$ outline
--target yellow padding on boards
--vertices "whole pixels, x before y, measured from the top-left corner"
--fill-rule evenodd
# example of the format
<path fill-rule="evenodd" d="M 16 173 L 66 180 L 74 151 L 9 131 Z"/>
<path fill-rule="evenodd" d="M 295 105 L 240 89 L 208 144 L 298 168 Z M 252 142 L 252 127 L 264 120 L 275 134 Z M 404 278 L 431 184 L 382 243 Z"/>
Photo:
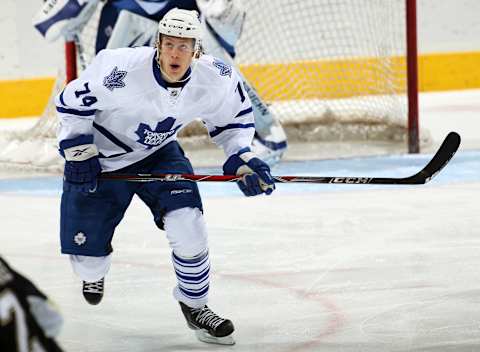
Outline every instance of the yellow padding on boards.
<path fill-rule="evenodd" d="M 462 53 L 443 53 L 423 55 L 419 57 L 418 63 L 419 71 L 419 89 L 424 92 L 431 91 L 459 90 L 480 88 L 480 52 L 466 52 Z"/>
<path fill-rule="evenodd" d="M 286 64 L 275 64 L 253 65 L 241 67 L 242 71 L 264 99 L 268 101 L 307 99 L 325 99 L 344 98 L 361 95 L 384 94 L 401 91 L 405 86 L 405 63 L 402 58 L 394 57 L 382 60 L 371 58 L 366 58 L 342 60 L 303 61 Z M 393 75 L 394 83 L 390 80 Z"/>
<path fill-rule="evenodd" d="M 326 60 L 241 66 L 241 70 L 252 83 L 263 98 L 267 101 L 298 99 L 325 99 L 344 98 L 361 95 L 382 94 L 389 92 L 402 92 L 405 88 L 405 58 L 392 57 L 387 59 L 365 58 L 350 60 Z M 419 91 L 438 91 L 480 88 L 480 52 L 426 54 L 419 57 Z M 54 83 L 54 78 L 39 78 L 20 80 L 0 81 L 0 118 L 5 117 L 37 116 L 42 113 L 46 105 Z M 393 75 L 393 81 L 386 80 L 385 74 Z"/>
<path fill-rule="evenodd" d="M 48 99 L 52 91 L 55 80 L 52 78 L 40 78 L 36 79 L 12 80 L 4 81 L 0 81 L 0 118 L 7 118 L 29 116 L 36 116 L 42 113 L 48 101 Z"/>
<path fill-rule="evenodd" d="M 364 58 L 348 60 L 330 60 L 297 62 L 286 64 L 267 64 L 242 66 L 241 70 L 256 88 L 260 95 L 267 101 L 299 99 L 328 99 L 345 98 L 362 95 L 400 93 L 405 91 L 406 83 L 406 63 L 404 58 L 395 57 L 381 59 L 371 58 Z M 462 53 L 426 54 L 420 56 L 418 61 L 419 75 L 419 91 L 437 91 L 480 88 L 480 52 L 465 52 Z M 393 75 L 393 81 L 386 80 L 385 75 Z"/>

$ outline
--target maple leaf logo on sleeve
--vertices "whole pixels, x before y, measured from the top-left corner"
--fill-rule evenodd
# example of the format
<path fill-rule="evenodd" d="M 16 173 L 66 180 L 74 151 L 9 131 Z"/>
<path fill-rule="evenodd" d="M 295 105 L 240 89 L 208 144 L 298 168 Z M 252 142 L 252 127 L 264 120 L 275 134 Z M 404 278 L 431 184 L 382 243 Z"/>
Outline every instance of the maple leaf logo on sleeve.
<path fill-rule="evenodd" d="M 105 77 L 104 76 L 103 85 L 112 92 L 115 88 L 122 88 L 126 86 L 125 82 L 123 81 L 127 74 L 127 71 L 123 71 L 119 70 L 117 66 L 115 66 L 111 73 Z"/>
<path fill-rule="evenodd" d="M 231 77 L 232 71 L 232 67 L 229 65 L 228 65 L 217 59 L 214 59 L 213 64 L 218 70 L 219 68 L 219 74 L 222 76 L 227 76 Z"/>

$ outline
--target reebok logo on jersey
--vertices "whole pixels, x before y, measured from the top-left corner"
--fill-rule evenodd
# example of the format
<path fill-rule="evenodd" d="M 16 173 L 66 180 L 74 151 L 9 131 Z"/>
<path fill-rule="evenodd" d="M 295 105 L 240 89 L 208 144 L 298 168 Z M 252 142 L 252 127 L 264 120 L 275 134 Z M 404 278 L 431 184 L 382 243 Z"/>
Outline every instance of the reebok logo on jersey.
<path fill-rule="evenodd" d="M 192 190 L 190 189 L 181 189 L 177 190 L 173 190 L 169 193 L 172 195 L 183 194 L 192 193 Z"/>
<path fill-rule="evenodd" d="M 123 80 L 126 76 L 127 75 L 127 71 L 123 71 L 119 70 L 117 66 L 115 66 L 111 73 L 105 77 L 104 76 L 103 85 L 112 92 L 115 88 L 122 88 L 126 86 L 125 82 L 123 82 Z"/>
<path fill-rule="evenodd" d="M 217 59 L 216 58 L 213 62 L 213 65 L 217 68 L 218 68 L 220 72 L 219 72 L 221 76 L 227 76 L 231 77 L 232 71 L 232 69 L 230 65 L 228 65 Z"/>
<path fill-rule="evenodd" d="M 148 124 L 141 123 L 135 132 L 139 137 L 138 142 L 150 149 L 155 146 L 161 145 L 165 140 L 174 135 L 177 131 L 182 125 L 179 125 L 173 129 L 172 128 L 176 120 L 172 117 L 168 117 L 168 118 L 158 123 L 155 129 L 153 131 Z"/>

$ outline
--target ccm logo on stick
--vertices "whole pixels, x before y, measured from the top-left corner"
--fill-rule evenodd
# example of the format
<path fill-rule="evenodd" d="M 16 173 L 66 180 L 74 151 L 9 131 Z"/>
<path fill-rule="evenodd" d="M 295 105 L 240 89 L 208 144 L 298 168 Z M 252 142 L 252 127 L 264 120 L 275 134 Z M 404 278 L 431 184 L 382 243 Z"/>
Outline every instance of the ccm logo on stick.
<path fill-rule="evenodd" d="M 338 183 L 357 184 L 366 184 L 370 182 L 370 178 L 352 177 L 337 177 L 332 180 L 331 183 Z"/>

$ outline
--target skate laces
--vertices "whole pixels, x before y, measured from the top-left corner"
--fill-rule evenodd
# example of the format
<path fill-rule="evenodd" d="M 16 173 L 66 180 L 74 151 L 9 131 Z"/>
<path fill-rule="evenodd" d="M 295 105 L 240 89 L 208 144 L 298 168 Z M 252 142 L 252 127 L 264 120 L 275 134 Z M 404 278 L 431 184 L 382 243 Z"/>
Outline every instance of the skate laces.
<path fill-rule="evenodd" d="M 102 278 L 101 280 L 94 282 L 84 282 L 83 288 L 83 292 L 90 293 L 102 293 L 103 291 L 103 285 L 104 281 Z"/>
<path fill-rule="evenodd" d="M 195 318 L 196 321 L 200 324 L 204 324 L 209 326 L 215 329 L 225 320 L 214 313 L 206 306 L 202 308 L 191 308 L 193 314 L 197 314 Z"/>

